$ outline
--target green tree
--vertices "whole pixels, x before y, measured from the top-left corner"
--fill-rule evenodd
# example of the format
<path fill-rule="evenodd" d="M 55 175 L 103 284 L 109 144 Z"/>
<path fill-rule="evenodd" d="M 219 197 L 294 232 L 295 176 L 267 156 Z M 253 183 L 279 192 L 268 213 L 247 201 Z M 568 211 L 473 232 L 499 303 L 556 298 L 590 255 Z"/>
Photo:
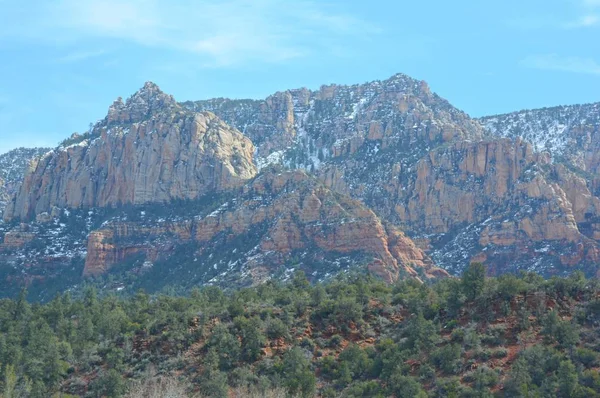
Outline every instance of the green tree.
<path fill-rule="evenodd" d="M 216 370 L 211 370 L 206 372 L 202 378 L 200 385 L 200 390 L 204 396 L 214 398 L 228 398 L 228 392 L 227 375 L 223 372 Z"/>
<path fill-rule="evenodd" d="M 253 362 L 259 359 L 262 354 L 262 350 L 266 342 L 266 339 L 262 331 L 262 323 L 260 319 L 256 317 L 249 319 L 242 317 L 237 317 L 234 322 L 237 328 L 239 329 L 241 338 L 241 355 L 243 359 L 249 362 Z"/>
<path fill-rule="evenodd" d="M 111 368 L 110 370 L 103 372 L 98 379 L 93 382 L 90 388 L 95 397 L 117 398 L 122 396 L 126 390 L 126 386 L 122 377 L 119 372 Z"/>
<path fill-rule="evenodd" d="M 407 323 L 403 334 L 406 338 L 406 347 L 417 351 L 417 352 L 430 350 L 439 340 L 438 328 L 433 321 L 426 320 L 420 312 L 418 315 L 412 317 Z"/>
<path fill-rule="evenodd" d="M 284 354 L 282 368 L 283 366 L 283 374 L 286 386 L 292 395 L 299 394 L 305 397 L 313 396 L 316 388 L 316 378 L 310 367 L 310 363 L 303 350 L 298 347 L 293 347 Z"/>
<path fill-rule="evenodd" d="M 561 362 L 557 373 L 559 386 L 559 390 L 560 396 L 565 398 L 572 397 L 578 385 L 578 376 L 575 367 L 572 362 L 567 360 Z"/>
<path fill-rule="evenodd" d="M 3 398 L 17 398 L 17 390 L 16 392 L 18 378 L 16 374 L 15 369 L 13 365 L 6 365 L 4 372 L 4 381 Z"/>
<path fill-rule="evenodd" d="M 389 387 L 390 392 L 399 398 L 409 397 L 420 398 L 427 398 L 427 393 L 423 389 L 420 383 L 414 378 L 410 376 L 405 376 L 400 373 L 396 373 L 391 377 Z"/>
<path fill-rule="evenodd" d="M 439 369 L 449 374 L 453 374 L 458 370 L 460 365 L 461 349 L 460 345 L 456 344 L 448 344 L 438 349 L 431 354 L 431 359 L 434 365 Z"/>
<path fill-rule="evenodd" d="M 485 279 L 486 271 L 484 265 L 481 263 L 475 262 L 471 263 L 463 273 L 462 278 L 462 287 L 466 297 L 471 300 L 475 299 L 483 292 L 485 284 Z"/>
<path fill-rule="evenodd" d="M 511 368 L 508 381 L 506 384 L 506 391 L 509 396 L 520 397 L 522 396 L 527 397 L 531 388 L 532 379 L 529 373 L 528 364 L 524 357 L 519 357 L 514 363 Z"/>
<path fill-rule="evenodd" d="M 209 349 L 214 349 L 218 356 L 219 360 L 219 367 L 223 370 L 232 369 L 238 360 L 239 360 L 241 349 L 240 343 L 236 337 L 230 333 L 226 326 L 219 324 L 214 329 L 208 341 L 208 345 Z"/>

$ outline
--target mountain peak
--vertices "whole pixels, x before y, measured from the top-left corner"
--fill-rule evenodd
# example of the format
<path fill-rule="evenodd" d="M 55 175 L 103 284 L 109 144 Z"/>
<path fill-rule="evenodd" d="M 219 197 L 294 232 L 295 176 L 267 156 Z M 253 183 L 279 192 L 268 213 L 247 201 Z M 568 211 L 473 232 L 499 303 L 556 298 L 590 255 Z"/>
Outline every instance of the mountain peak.
<path fill-rule="evenodd" d="M 160 92 L 160 87 L 155 83 L 151 81 L 146 81 L 143 86 L 142 90 L 159 90 Z"/>
<path fill-rule="evenodd" d="M 386 86 L 394 86 L 403 90 L 404 91 L 415 92 L 419 92 L 425 94 L 430 94 L 430 90 L 428 84 L 424 81 L 416 79 L 408 75 L 402 73 L 398 73 L 383 81 Z"/>
<path fill-rule="evenodd" d="M 159 112 L 169 109 L 177 107 L 177 103 L 173 96 L 165 93 L 160 89 L 158 85 L 150 81 L 148 81 L 137 91 L 124 102 L 120 96 L 109 108 L 107 119 L 108 124 L 128 122 L 126 123 L 132 123 L 141 121 Z"/>
<path fill-rule="evenodd" d="M 126 105 L 129 106 L 137 104 L 143 104 L 145 103 L 152 107 L 152 105 L 173 105 L 177 104 L 172 95 L 167 94 L 162 91 L 158 85 L 148 80 L 141 89 L 140 89 L 127 99 Z"/>

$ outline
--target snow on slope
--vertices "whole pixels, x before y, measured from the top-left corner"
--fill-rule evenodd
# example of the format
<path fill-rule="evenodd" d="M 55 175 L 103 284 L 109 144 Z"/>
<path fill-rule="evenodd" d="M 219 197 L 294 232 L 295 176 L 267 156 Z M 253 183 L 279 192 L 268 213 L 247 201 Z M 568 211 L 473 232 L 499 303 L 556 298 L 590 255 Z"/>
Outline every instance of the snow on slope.
<path fill-rule="evenodd" d="M 554 155 L 564 155 L 571 150 L 578 142 L 579 134 L 585 127 L 600 128 L 600 103 L 564 106 L 521 111 L 507 114 L 484 117 L 478 120 L 492 135 L 511 138 L 520 137 L 532 143 L 537 151 L 547 150 Z"/>

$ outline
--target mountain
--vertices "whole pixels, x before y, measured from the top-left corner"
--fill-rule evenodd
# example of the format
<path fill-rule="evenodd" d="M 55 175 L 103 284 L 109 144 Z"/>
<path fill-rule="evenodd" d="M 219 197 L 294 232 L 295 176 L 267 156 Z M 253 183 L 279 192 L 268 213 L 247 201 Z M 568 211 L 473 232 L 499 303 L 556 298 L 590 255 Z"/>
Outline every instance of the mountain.
<path fill-rule="evenodd" d="M 269 171 L 263 173 L 236 193 L 231 195 L 216 209 L 210 212 L 193 212 L 174 221 L 166 221 L 164 217 L 145 211 L 141 221 L 109 221 L 89 235 L 84 275 L 102 275 L 112 266 L 134 254 L 142 254 L 147 263 L 150 259 L 155 263 L 170 262 L 176 254 L 180 264 L 163 264 L 161 281 L 167 278 L 180 279 L 182 274 L 186 275 L 187 283 L 203 283 L 228 280 L 229 286 L 248 280 L 250 285 L 270 279 L 273 275 L 286 274 L 296 269 L 301 269 L 314 280 L 320 280 L 354 265 L 363 264 L 372 272 L 390 283 L 402 276 L 426 277 L 447 276 L 445 272 L 434 267 L 430 259 L 396 228 L 383 222 L 370 210 L 356 201 L 332 192 L 315 179 L 300 171 Z"/>
<path fill-rule="evenodd" d="M 480 123 L 495 136 L 508 137 L 520 137 L 532 143 L 537 151 L 549 151 L 556 160 L 566 161 L 583 171 L 597 175 L 600 171 L 600 103 L 578 105 L 562 106 L 547 108 L 521 111 L 502 115 L 498 115 L 481 118 Z"/>
<path fill-rule="evenodd" d="M 56 208 L 102 207 L 153 202 L 168 202 L 175 199 L 195 199 L 209 192 L 225 190 L 239 186 L 257 173 L 252 160 L 254 149 L 251 141 L 209 113 L 191 113 L 180 107 L 171 96 L 162 93 L 156 85 L 148 83 L 124 103 L 119 99 L 110 107 L 107 117 L 84 136 L 72 138 L 68 145 L 63 145 L 39 159 L 25 179 L 21 187 L 7 208 L 4 216 L 6 220 L 19 219 L 26 221 L 41 215 L 51 215 Z"/>
<path fill-rule="evenodd" d="M 396 161 L 413 162 L 433 147 L 449 141 L 464 139 L 480 139 L 483 135 L 482 127 L 465 114 L 431 91 L 426 83 L 398 73 L 387 80 L 349 86 L 339 85 L 322 86 L 317 92 L 303 88 L 276 93 L 264 100 L 240 100 L 218 99 L 183 103 L 182 106 L 195 111 L 211 111 L 249 137 L 257 147 L 256 161 L 259 166 L 274 163 L 281 163 L 292 168 L 316 170 L 327 160 L 351 156 L 360 149 L 361 153 L 371 151 L 396 152 Z"/>
<path fill-rule="evenodd" d="M 210 110 L 248 135 L 257 145 L 257 163 L 259 167 L 273 163 L 311 171 L 332 189 L 362 201 L 383 218 L 399 226 L 431 255 L 435 262 L 454 273 L 459 273 L 469 261 L 476 259 L 487 263 L 491 272 L 499 273 L 527 269 L 549 274 L 570 271 L 575 264 L 593 274 L 597 271 L 598 248 L 595 218 L 599 208 L 595 185 L 583 180 L 577 170 L 563 167 L 545 154 L 539 154 L 534 145 L 518 138 L 518 134 L 496 134 L 488 130 L 489 122 L 474 120 L 431 91 L 426 83 L 398 74 L 386 80 L 351 86 L 326 85 L 317 91 L 300 89 L 274 94 L 263 101 L 219 99 L 184 103 L 185 107 L 196 110 Z M 592 107 L 583 114 L 598 116 Z"/>
<path fill-rule="evenodd" d="M 286 279 L 293 269 L 303 269 L 314 280 L 323 280 L 348 270 L 369 271 L 390 282 L 403 277 L 422 279 L 449 276 L 446 272 L 434 266 L 430 258 L 395 226 L 382 220 L 363 204 L 328 188 L 304 171 L 291 171 L 263 166 L 259 175 L 253 159 L 254 145 L 247 137 L 211 112 L 193 110 L 176 102 L 152 83 L 148 83 L 126 101 L 119 99 L 110 106 L 107 116 L 85 134 L 73 136 L 32 164 L 21 186 L 10 201 L 1 224 L 0 264 L 5 263 L 0 279 L 10 284 L 6 295 L 26 283 L 37 297 L 48 298 L 55 292 L 78 283 L 79 277 L 102 277 L 107 273 L 120 275 L 128 288 L 160 289 L 168 284 L 184 287 L 210 283 L 232 286 L 257 283 L 272 278 Z"/>
<path fill-rule="evenodd" d="M 298 89 L 277 93 L 264 100 L 237 100 L 219 99 L 180 103 L 150 82 L 126 101 L 119 99 L 109 107 L 108 115 L 84 135 L 72 137 L 34 163 L 7 207 L 1 227 L 0 280 L 33 284 L 42 295 L 87 277 L 106 278 L 115 289 L 173 285 L 181 287 L 210 283 L 232 286 L 254 284 L 270 278 L 285 279 L 293 269 L 303 269 L 315 281 L 349 270 L 369 271 L 390 282 L 406 276 L 421 279 L 448 276 L 435 265 L 457 275 L 472 261 L 482 261 L 493 275 L 529 269 L 545 276 L 569 273 L 576 269 L 595 276 L 600 258 L 600 204 L 593 162 L 583 168 L 520 138 L 516 131 L 533 131 L 533 126 L 509 131 L 502 128 L 512 116 L 474 120 L 431 91 L 426 83 L 400 74 L 385 80 L 350 86 L 332 85 L 315 90 Z M 571 136 L 585 130 L 589 140 L 579 140 L 568 148 L 573 157 L 591 158 L 595 147 L 594 127 L 587 124 L 595 114 L 593 106 L 584 112 L 586 122 L 568 124 Z M 543 111 L 534 111 L 537 126 L 555 125 Z"/>
<path fill-rule="evenodd" d="M 0 155 L 0 218 L 1 218 L 5 208 L 9 201 L 11 196 L 15 193 L 22 181 L 31 161 L 49 151 L 49 148 L 19 148 Z"/>
<path fill-rule="evenodd" d="M 600 168 L 600 103 L 561 106 L 515 112 L 507 114 L 484 117 L 479 120 L 492 136 L 513 138 L 520 137 L 531 142 L 536 150 L 547 153 L 553 165 L 550 176 L 564 191 L 566 195 L 564 203 L 570 204 L 574 221 L 578 231 L 595 241 L 600 237 L 599 226 Z"/>

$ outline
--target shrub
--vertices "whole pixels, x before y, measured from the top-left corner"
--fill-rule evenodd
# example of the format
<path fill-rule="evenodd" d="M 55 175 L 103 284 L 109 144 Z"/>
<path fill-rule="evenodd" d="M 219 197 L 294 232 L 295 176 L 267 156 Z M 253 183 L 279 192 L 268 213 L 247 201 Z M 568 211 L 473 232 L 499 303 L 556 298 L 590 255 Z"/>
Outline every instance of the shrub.
<path fill-rule="evenodd" d="M 280 319 L 276 318 L 269 318 L 266 323 L 266 333 L 268 338 L 273 339 L 283 338 L 287 340 L 290 338 L 288 326 L 281 321 Z"/>
<path fill-rule="evenodd" d="M 135 383 L 130 387 L 129 392 L 126 396 L 126 398 L 162 398 L 166 397 L 173 398 L 179 398 L 194 397 L 189 394 L 187 386 L 174 377 L 160 378 L 147 379 L 143 381 Z"/>
<path fill-rule="evenodd" d="M 403 397 L 426 398 L 427 396 L 426 392 L 423 389 L 418 381 L 414 378 L 410 376 L 405 376 L 399 373 L 392 375 L 390 380 L 389 387 L 390 392 L 397 397 Z"/>
<path fill-rule="evenodd" d="M 583 348 L 578 348 L 575 352 L 574 359 L 579 362 L 587 368 L 595 367 L 599 365 L 598 354 L 594 351 L 589 349 Z"/>
<path fill-rule="evenodd" d="M 460 363 L 460 359 L 461 349 L 460 345 L 456 344 L 448 344 L 443 347 L 438 349 L 431 354 L 431 360 L 434 365 L 439 369 L 446 373 L 451 374 L 457 371 L 459 367 Z"/>

